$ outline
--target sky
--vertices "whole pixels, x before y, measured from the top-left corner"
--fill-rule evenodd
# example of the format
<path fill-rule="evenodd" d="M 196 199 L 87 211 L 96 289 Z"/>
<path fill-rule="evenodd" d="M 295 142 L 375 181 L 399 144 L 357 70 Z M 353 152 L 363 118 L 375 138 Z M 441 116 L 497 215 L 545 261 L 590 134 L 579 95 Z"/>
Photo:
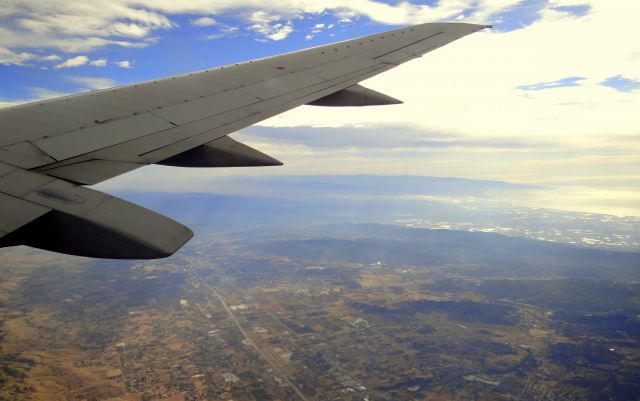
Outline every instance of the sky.
<path fill-rule="evenodd" d="M 38 0 L 0 0 L 0 106 L 99 89 L 282 53 L 424 22 L 455 21 L 492 24 L 495 28 L 474 34 L 362 83 L 405 102 L 401 105 L 360 108 L 301 107 L 237 133 L 232 136 L 285 162 L 285 167 L 199 170 L 148 167 L 102 184 L 103 189 L 194 190 L 202 179 L 213 176 L 243 174 L 260 175 L 355 174 L 416 175 L 489 179 L 540 185 L 547 189 L 520 201 L 527 203 L 573 210 L 640 215 L 640 23 L 640 2 L 635 0 L 465 0 L 399 1 L 385 0 L 319 1 L 191 0 L 104 0 L 97 2 Z"/>

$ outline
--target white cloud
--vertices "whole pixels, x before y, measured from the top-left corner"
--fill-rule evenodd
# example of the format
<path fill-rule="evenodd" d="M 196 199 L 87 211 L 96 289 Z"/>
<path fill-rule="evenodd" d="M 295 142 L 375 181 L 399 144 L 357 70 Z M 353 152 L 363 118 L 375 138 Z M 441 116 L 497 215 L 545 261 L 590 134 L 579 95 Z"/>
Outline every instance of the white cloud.
<path fill-rule="evenodd" d="M 98 59 L 92 60 L 88 63 L 92 66 L 101 67 L 105 67 L 107 64 L 107 59 L 105 58 L 100 58 Z"/>
<path fill-rule="evenodd" d="M 637 80 L 640 76 L 640 59 L 631 56 L 640 50 L 637 42 L 621 39 L 640 37 L 640 25 L 634 22 L 635 15 L 640 14 L 640 2 L 623 7 L 606 0 L 584 0 L 591 7 L 588 15 L 581 18 L 547 9 L 542 12 L 542 18 L 525 28 L 509 32 L 482 32 L 471 35 L 391 71 L 368 80 L 363 84 L 405 101 L 404 105 L 388 107 L 382 114 L 377 108 L 345 109 L 321 109 L 309 107 L 301 108 L 270 120 L 267 124 L 282 126 L 307 125 L 355 125 L 375 123 L 387 124 L 402 121 L 417 127 L 476 136 L 497 135 L 533 138 L 562 136 L 563 140 L 579 146 L 591 143 L 588 138 L 601 138 L 612 133 L 623 134 L 637 133 L 640 126 L 640 98 L 634 92 L 622 93 L 599 85 L 608 77 L 620 75 Z M 580 86 L 530 92 L 518 90 L 519 86 L 535 83 L 556 81 L 567 77 L 585 77 Z"/>
<path fill-rule="evenodd" d="M 225 37 L 233 37 L 238 35 L 240 28 L 235 26 L 223 25 L 222 26 L 218 26 L 217 30 L 218 32 L 212 34 L 208 34 L 201 37 L 201 39 L 206 40 L 214 40 L 219 39 Z"/>
<path fill-rule="evenodd" d="M 57 55 L 53 54 L 52 55 L 48 55 L 46 56 L 40 57 L 40 60 L 45 61 L 57 61 L 61 59 L 61 57 Z"/>
<path fill-rule="evenodd" d="M 582 0 L 549 0 L 549 4 L 555 7 L 562 6 L 570 6 L 583 5 L 589 2 Z"/>
<path fill-rule="evenodd" d="M 127 2 L 113 0 L 91 3 L 43 2 L 36 0 L 22 2 L 22 6 L 15 21 L 17 27 L 36 34 L 78 36 L 89 36 L 106 37 L 115 36 L 136 38 L 146 36 L 150 30 L 168 28 L 174 26 L 165 15 L 154 11 L 140 9 Z"/>
<path fill-rule="evenodd" d="M 9 49 L 0 47 L 0 65 L 24 65 L 26 62 L 34 59 L 35 55 L 31 53 L 27 52 L 15 52 Z"/>
<path fill-rule="evenodd" d="M 30 101 L 40 100 L 44 100 L 69 95 L 69 93 L 40 87 L 31 87 L 27 88 L 31 98 L 27 100 L 20 101 L 19 103 L 24 103 Z"/>
<path fill-rule="evenodd" d="M 80 84 L 82 86 L 81 90 L 96 90 L 108 88 L 115 86 L 116 84 L 114 80 L 110 78 L 96 77 L 72 76 L 65 77 L 70 81 Z"/>
<path fill-rule="evenodd" d="M 201 39 L 208 41 L 211 40 L 216 40 L 224 37 L 228 35 L 224 34 L 225 33 L 214 33 L 216 34 L 211 34 L 202 36 Z"/>
<path fill-rule="evenodd" d="M 82 87 L 73 92 L 66 92 L 40 87 L 29 87 L 25 89 L 29 96 L 25 98 L 13 100 L 4 100 L 0 97 L 0 107 L 5 107 L 14 106 L 31 102 L 61 97 L 71 95 L 79 91 L 82 92 L 107 88 L 112 87 L 116 85 L 115 81 L 109 78 L 88 77 L 72 76 L 67 76 L 66 79 L 72 82 L 82 85 Z"/>
<path fill-rule="evenodd" d="M 493 16 L 500 13 L 513 8 L 518 5 L 524 2 L 524 0 L 479 0 L 477 5 L 478 9 L 473 15 L 474 20 L 482 22 L 487 21 Z"/>
<path fill-rule="evenodd" d="M 253 24 L 248 28 L 260 34 L 264 37 L 275 41 L 284 40 L 293 30 L 293 28 L 290 21 L 283 21 L 283 17 L 276 15 L 271 15 L 263 11 L 256 11 L 250 15 L 249 19 Z"/>
<path fill-rule="evenodd" d="M 471 141 L 489 138 L 502 138 L 506 141 L 525 141 L 535 146 L 547 144 L 544 149 L 471 149 L 442 148 L 416 156 L 403 153 L 391 157 L 398 164 L 383 171 L 370 162 L 364 163 L 370 171 L 379 173 L 422 174 L 540 183 L 546 181 L 554 181 L 568 187 L 581 182 L 597 194 L 601 182 L 617 183 L 622 193 L 637 192 L 640 175 L 638 168 L 640 149 L 640 98 L 637 92 L 622 92 L 600 85 L 607 77 L 620 76 L 640 80 L 640 43 L 623 38 L 640 37 L 640 26 L 633 21 L 640 11 L 640 3 L 625 3 L 627 7 L 605 0 L 588 0 L 580 3 L 588 6 L 586 15 L 581 17 L 549 8 L 542 11 L 541 18 L 525 28 L 509 32 L 490 31 L 477 33 L 366 81 L 364 85 L 405 101 L 403 105 L 380 108 L 331 108 L 301 107 L 263 123 L 268 127 L 341 127 L 346 131 L 353 127 L 369 127 L 376 124 L 406 124 L 416 130 L 445 133 Z M 310 173 L 359 171 L 341 151 L 338 155 L 295 158 L 296 169 Z M 569 77 L 585 77 L 578 86 L 535 91 L 524 91 L 517 88 L 523 85 L 556 81 Z M 333 157 L 339 167 L 323 167 L 309 159 L 327 161 L 326 157 Z"/>
<path fill-rule="evenodd" d="M 148 37 L 152 31 L 178 26 L 171 22 L 167 16 L 150 8 L 144 9 L 128 0 L 107 0 L 99 2 L 63 2 L 32 0 L 25 0 L 20 2 L 3 2 L 0 14 L 0 46 L 11 49 L 18 48 L 57 49 L 67 52 L 87 51 L 108 45 L 115 45 L 129 47 L 148 45 L 143 39 Z"/>
<path fill-rule="evenodd" d="M 206 27 L 216 25 L 216 21 L 213 18 L 209 17 L 199 17 L 201 18 L 192 19 L 190 20 L 190 24 L 194 26 L 201 27 Z"/>
<path fill-rule="evenodd" d="M 116 65 L 117 66 L 123 68 L 132 68 L 131 63 L 129 60 L 123 60 L 121 61 L 116 61 L 112 63 Z"/>
<path fill-rule="evenodd" d="M 311 39 L 317 34 L 322 32 L 325 28 L 325 24 L 323 23 L 317 23 L 319 24 L 315 24 L 311 29 L 310 34 L 308 34 L 304 37 L 308 40 Z"/>
<path fill-rule="evenodd" d="M 272 40 L 277 41 L 285 39 L 293 30 L 293 26 L 286 24 L 277 24 L 273 26 L 268 31 L 267 29 L 267 33 L 261 32 L 268 38 Z"/>
<path fill-rule="evenodd" d="M 85 65 L 89 62 L 89 58 L 88 57 L 83 55 L 81 55 L 74 57 L 70 58 L 63 62 L 56 65 L 55 66 L 56 69 L 68 68 L 72 68 L 81 66 Z"/>
<path fill-rule="evenodd" d="M 28 32 L 23 30 L 17 32 L 6 28 L 0 25 L 0 55 L 13 48 L 48 49 L 56 49 L 63 52 L 72 53 L 83 52 L 110 45 L 126 47 L 143 47 L 148 45 L 148 38 L 141 42 L 135 42 L 124 40 L 107 39 L 93 36 L 86 36 L 70 37 L 66 36 L 62 38 L 52 35 Z"/>
<path fill-rule="evenodd" d="M 293 21 L 301 15 L 331 13 L 346 23 L 362 15 L 382 24 L 408 24 L 457 18 L 464 10 L 474 20 L 491 18 L 496 12 L 512 6 L 520 0 L 455 0 L 441 1 L 434 5 L 418 5 L 404 1 L 394 5 L 372 0 L 359 0 L 347 2 L 336 0 L 319 1 L 315 0 L 288 0 L 266 3 L 249 0 L 105 0 L 98 2 L 82 2 L 23 0 L 5 2 L 0 9 L 0 48 L 24 55 L 15 49 L 57 49 L 67 52 L 85 52 L 109 45 L 129 47 L 143 47 L 149 44 L 148 40 L 154 31 L 177 28 L 178 24 L 172 21 L 171 17 L 177 15 L 202 15 L 189 21 L 196 26 L 211 26 L 217 22 L 210 16 L 229 12 L 247 23 L 247 28 L 270 40 L 283 40 L 294 30 Z M 15 63 L 16 59 L 4 55 L 5 62 Z M 273 21 L 271 16 L 280 16 L 279 20 Z"/>
<path fill-rule="evenodd" d="M 29 93 L 29 97 L 21 99 L 5 100 L 0 97 L 0 108 L 14 106 L 31 102 L 40 100 L 44 100 L 63 96 L 70 95 L 70 93 L 62 92 L 40 87 L 29 87 L 25 89 Z"/>

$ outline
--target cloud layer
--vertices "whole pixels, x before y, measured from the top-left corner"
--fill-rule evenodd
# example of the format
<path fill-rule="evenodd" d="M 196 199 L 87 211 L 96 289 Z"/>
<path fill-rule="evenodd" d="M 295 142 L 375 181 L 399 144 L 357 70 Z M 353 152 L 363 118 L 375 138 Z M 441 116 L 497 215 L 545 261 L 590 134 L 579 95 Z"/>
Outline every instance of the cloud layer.
<path fill-rule="evenodd" d="M 552 137 L 579 146 L 613 134 L 631 135 L 640 131 L 640 92 L 640 44 L 630 38 L 640 37 L 640 25 L 633 20 L 640 11 L 640 3 L 596 0 L 583 0 L 589 11 L 583 16 L 555 8 L 569 5 L 568 1 L 559 1 L 539 11 L 539 19 L 523 28 L 506 32 L 495 31 L 477 33 L 391 71 L 366 81 L 364 85 L 405 101 L 404 105 L 386 108 L 383 113 L 373 108 L 334 110 L 302 108 L 270 120 L 267 124 L 273 126 L 330 126 L 404 123 L 433 131 L 479 136 L 520 136 L 524 138 Z"/>

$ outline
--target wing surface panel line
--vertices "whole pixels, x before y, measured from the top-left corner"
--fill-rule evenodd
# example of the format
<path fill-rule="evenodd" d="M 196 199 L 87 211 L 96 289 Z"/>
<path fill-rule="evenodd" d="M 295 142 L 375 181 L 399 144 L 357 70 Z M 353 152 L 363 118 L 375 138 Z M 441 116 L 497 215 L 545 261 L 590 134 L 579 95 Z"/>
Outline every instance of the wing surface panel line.
<path fill-rule="evenodd" d="M 234 126 L 232 130 L 224 131 L 217 137 L 219 138 L 232 132 L 246 127 L 268 118 L 279 114 L 294 107 L 308 103 L 311 99 L 320 98 L 337 91 L 352 85 L 362 80 L 361 76 L 344 81 L 339 82 L 328 88 L 319 89 L 319 90 L 299 97 L 284 103 L 278 104 L 266 110 L 252 114 L 231 122 L 225 123 L 221 125 L 194 135 L 144 153 L 139 154 L 140 157 L 144 157 L 152 153 L 160 150 L 186 141 L 193 140 L 201 136 L 212 133 L 212 132 L 231 125 L 240 123 L 239 127 Z M 380 69 L 381 70 L 393 68 L 395 66 L 386 64 L 370 72 L 375 72 Z M 203 144 L 218 138 L 212 139 L 203 139 Z M 256 121 L 252 118 L 257 116 L 260 116 Z M 245 119 L 247 123 L 242 123 Z"/>
<path fill-rule="evenodd" d="M 419 43 L 420 43 L 442 34 L 446 32 L 439 32 L 437 33 L 417 41 L 411 43 L 399 48 L 393 50 L 383 54 L 377 56 L 373 58 L 374 60 L 386 56 L 390 54 L 398 51 L 402 51 L 404 49 Z"/>
<path fill-rule="evenodd" d="M 254 112 L 234 121 L 224 122 L 217 126 L 205 129 L 189 136 L 184 137 L 150 150 L 137 154 L 142 157 L 163 148 L 194 139 L 200 136 L 252 117 L 261 116 L 257 121 L 276 115 L 281 112 L 270 113 L 273 111 L 295 104 L 302 105 L 307 103 L 311 100 L 301 101 L 302 99 L 306 99 L 312 95 L 317 95 L 321 97 L 347 87 L 364 79 L 363 76 L 373 76 L 377 71 L 391 68 L 395 66 L 385 63 L 379 63 L 374 66 L 361 70 L 349 73 L 341 77 L 292 92 L 284 95 L 290 95 L 296 92 L 307 90 L 312 87 L 330 83 L 333 85 L 316 91 L 274 106 L 268 109 Z M 191 126 L 211 118 L 236 111 L 259 104 L 275 101 L 278 97 L 269 99 L 260 101 L 221 113 L 195 120 L 188 123 L 163 130 L 154 132 L 144 135 L 104 148 L 98 149 L 64 160 L 39 167 L 38 170 L 42 171 L 50 169 L 74 164 L 94 158 L 105 160 L 113 160 L 105 157 L 99 154 L 111 148 L 123 146 L 129 143 L 142 140 L 178 128 L 187 129 Z M 174 125 L 176 124 L 151 110 L 150 113 Z M 203 145 L 211 140 L 207 139 L 195 146 Z M 343 80 L 338 79 L 344 77 L 350 77 Z M 263 112 L 268 117 L 262 117 Z M 220 134 L 218 138 L 223 136 L 227 134 Z"/>

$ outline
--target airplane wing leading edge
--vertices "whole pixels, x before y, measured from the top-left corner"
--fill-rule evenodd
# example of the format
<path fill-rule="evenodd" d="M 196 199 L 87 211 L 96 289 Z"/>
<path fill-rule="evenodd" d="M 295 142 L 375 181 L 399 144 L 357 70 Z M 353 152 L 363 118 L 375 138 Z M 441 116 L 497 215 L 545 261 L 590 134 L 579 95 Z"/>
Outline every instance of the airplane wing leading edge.
<path fill-rule="evenodd" d="M 460 23 L 434 23 L 420 25 L 267 58 L 146 82 L 0 109 L 0 246 L 26 245 L 69 254 L 104 258 L 145 259 L 165 257 L 174 253 L 194 235 L 188 228 L 168 218 L 120 199 L 85 187 L 150 164 L 189 167 L 229 167 L 282 165 L 279 161 L 229 137 L 231 133 L 301 105 L 328 106 L 363 106 L 397 104 L 399 100 L 364 87 L 357 83 L 488 26 Z"/>

